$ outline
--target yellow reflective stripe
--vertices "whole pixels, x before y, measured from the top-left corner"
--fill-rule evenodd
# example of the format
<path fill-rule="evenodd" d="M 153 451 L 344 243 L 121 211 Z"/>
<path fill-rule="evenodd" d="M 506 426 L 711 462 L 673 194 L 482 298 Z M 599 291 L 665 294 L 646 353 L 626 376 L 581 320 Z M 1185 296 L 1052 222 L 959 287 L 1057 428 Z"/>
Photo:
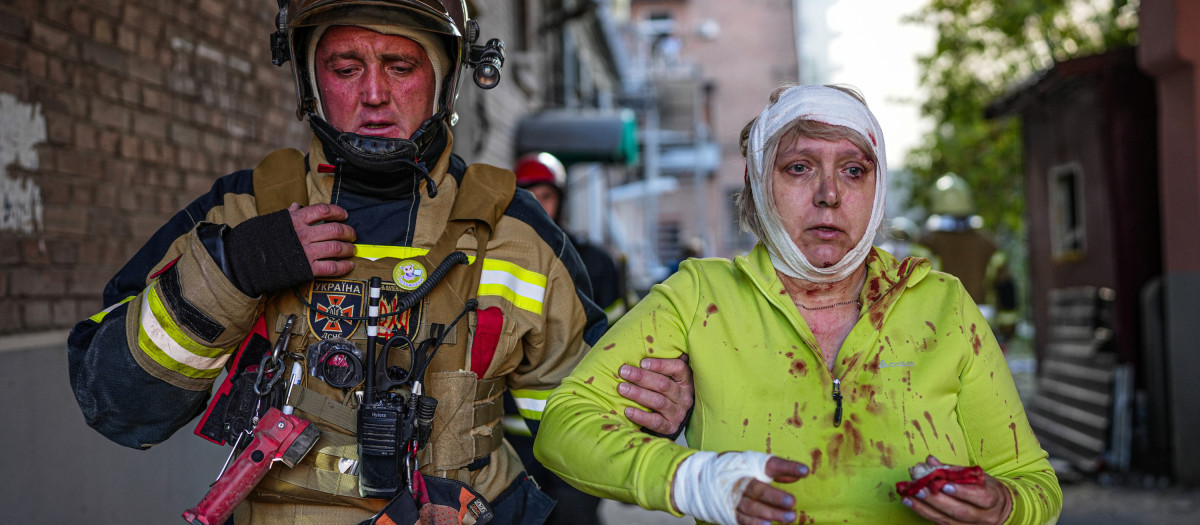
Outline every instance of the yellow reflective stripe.
<path fill-rule="evenodd" d="M 482 268 L 479 291 L 480 296 L 488 295 L 499 296 L 509 301 L 519 308 L 541 315 L 547 280 L 546 276 L 525 269 L 511 262 L 493 259 L 486 259 Z"/>
<path fill-rule="evenodd" d="M 192 340 L 183 331 L 171 318 L 156 289 L 150 288 L 147 297 L 155 318 L 163 328 L 172 341 L 191 354 L 202 358 L 211 359 L 217 358 L 228 353 L 233 349 L 207 347 Z"/>
<path fill-rule="evenodd" d="M 165 368 L 190 378 L 209 379 L 218 377 L 232 349 L 210 348 L 201 346 L 187 339 L 170 318 L 155 289 L 151 285 L 143 299 L 138 339 L 140 348 L 154 361 Z M 180 343 L 180 339 L 187 342 L 187 347 Z"/>
<path fill-rule="evenodd" d="M 540 421 L 548 398 L 553 390 L 517 390 L 510 390 L 521 416 L 531 420 Z"/>
<path fill-rule="evenodd" d="M 534 285 L 544 290 L 547 280 L 546 276 L 537 273 L 523 268 L 517 264 L 506 261 L 495 259 L 486 259 L 483 268 L 485 272 L 490 271 L 498 271 L 510 274 L 521 281 Z"/>
<path fill-rule="evenodd" d="M 542 313 L 547 279 L 544 275 L 525 269 L 514 263 L 496 259 L 484 259 L 478 295 L 498 296 L 507 300 L 516 306 L 539 315 Z M 356 244 L 356 257 L 372 260 L 387 258 L 403 259 L 426 255 L 429 250 L 421 248 L 378 245 Z M 468 256 L 468 264 L 474 264 L 475 256 Z"/>
<path fill-rule="evenodd" d="M 506 434 L 530 437 L 532 436 L 532 432 L 524 418 L 517 415 L 505 414 L 502 418 L 502 425 Z"/>
<path fill-rule="evenodd" d="M 356 244 L 356 257 L 372 260 L 377 260 L 383 258 L 387 258 L 406 259 L 426 255 L 429 250 L 421 248 L 381 245 Z M 475 256 L 468 256 L 468 264 L 473 263 Z"/>
<path fill-rule="evenodd" d="M 137 296 L 130 296 L 106 308 L 100 312 L 88 318 L 88 320 L 99 323 L 112 311 L 118 307 L 134 299 Z"/>

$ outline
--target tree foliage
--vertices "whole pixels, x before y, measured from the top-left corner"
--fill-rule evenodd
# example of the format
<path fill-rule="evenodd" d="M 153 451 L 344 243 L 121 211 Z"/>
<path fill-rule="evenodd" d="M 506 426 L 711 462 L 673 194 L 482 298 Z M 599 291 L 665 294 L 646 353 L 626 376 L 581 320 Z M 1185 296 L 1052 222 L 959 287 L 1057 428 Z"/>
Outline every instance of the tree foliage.
<path fill-rule="evenodd" d="M 971 184 L 979 211 L 986 223 L 1006 245 L 1024 238 L 1024 182 L 1019 118 L 985 119 L 985 108 L 1008 91 L 1061 61 L 1136 43 L 1138 0 L 930 0 L 924 8 L 908 17 L 907 21 L 933 27 L 937 33 L 937 46 L 931 54 L 918 58 L 922 84 L 930 97 L 921 104 L 922 114 L 932 119 L 935 127 L 922 138 L 921 144 L 909 152 L 906 163 L 914 175 L 909 181 L 910 206 L 926 207 L 927 192 L 936 178 L 950 171 L 958 174 Z"/>

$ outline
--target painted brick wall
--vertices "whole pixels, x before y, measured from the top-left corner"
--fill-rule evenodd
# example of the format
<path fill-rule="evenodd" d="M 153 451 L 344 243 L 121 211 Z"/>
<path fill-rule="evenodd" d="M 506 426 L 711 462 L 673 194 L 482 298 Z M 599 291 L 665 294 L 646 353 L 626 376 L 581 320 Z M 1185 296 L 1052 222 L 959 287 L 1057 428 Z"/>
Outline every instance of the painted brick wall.
<path fill-rule="evenodd" d="M 214 178 L 239 168 L 252 167 L 266 153 L 281 146 L 307 146 L 308 128 L 295 119 L 290 70 L 271 66 L 267 44 L 276 2 L 264 0 L 200 0 L 163 2 L 156 0 L 7 0 L 0 4 L 0 211 L 0 335 L 62 329 L 101 309 L 100 294 L 106 281 L 167 218 L 209 188 Z"/>

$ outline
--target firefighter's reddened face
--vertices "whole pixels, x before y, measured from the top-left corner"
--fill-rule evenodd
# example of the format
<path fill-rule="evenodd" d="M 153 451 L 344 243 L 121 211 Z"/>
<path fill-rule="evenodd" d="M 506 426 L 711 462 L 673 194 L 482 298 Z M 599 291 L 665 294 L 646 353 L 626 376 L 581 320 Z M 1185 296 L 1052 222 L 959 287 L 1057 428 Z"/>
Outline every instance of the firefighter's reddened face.
<path fill-rule="evenodd" d="M 322 36 L 315 49 L 314 66 L 324 114 L 328 122 L 340 131 L 389 138 L 409 138 L 433 112 L 434 89 L 436 80 L 432 65 L 423 48 L 413 40 L 401 36 L 381 34 L 364 28 L 351 26 L 332 26 Z"/>

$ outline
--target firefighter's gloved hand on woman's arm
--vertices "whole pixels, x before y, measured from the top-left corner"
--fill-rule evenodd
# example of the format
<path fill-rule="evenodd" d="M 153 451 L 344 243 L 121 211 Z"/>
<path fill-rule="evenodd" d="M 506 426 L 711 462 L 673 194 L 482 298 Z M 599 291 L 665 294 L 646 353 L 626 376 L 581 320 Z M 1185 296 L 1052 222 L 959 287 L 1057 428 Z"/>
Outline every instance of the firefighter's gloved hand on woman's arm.
<path fill-rule="evenodd" d="M 673 480 L 671 493 L 672 503 L 679 511 L 707 522 L 729 525 L 769 522 L 790 523 L 796 521 L 795 496 L 771 486 L 771 482 L 791 483 L 809 475 L 808 467 L 800 463 L 754 451 L 717 453 L 701 450 L 681 462 Z"/>

